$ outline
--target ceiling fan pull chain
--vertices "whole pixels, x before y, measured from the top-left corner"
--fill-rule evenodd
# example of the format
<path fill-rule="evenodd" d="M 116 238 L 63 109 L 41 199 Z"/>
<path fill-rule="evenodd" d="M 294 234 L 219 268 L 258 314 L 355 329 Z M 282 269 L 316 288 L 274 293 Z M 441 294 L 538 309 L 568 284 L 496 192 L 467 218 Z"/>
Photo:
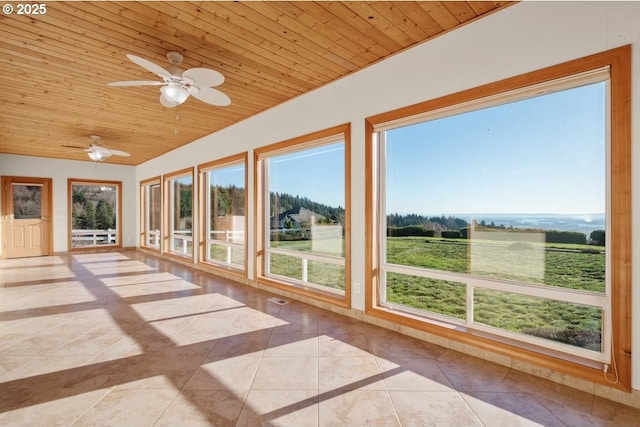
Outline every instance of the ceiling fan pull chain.
<path fill-rule="evenodd" d="M 174 134 L 177 135 L 178 133 L 178 127 L 179 115 L 178 108 L 176 108 L 174 128 Z"/>

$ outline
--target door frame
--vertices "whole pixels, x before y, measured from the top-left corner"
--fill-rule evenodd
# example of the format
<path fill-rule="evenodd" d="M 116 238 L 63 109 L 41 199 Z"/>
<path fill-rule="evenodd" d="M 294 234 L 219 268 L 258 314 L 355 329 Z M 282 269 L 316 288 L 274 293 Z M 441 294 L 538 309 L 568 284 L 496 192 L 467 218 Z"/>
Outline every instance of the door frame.
<path fill-rule="evenodd" d="M 1 188 L 2 196 L 1 200 L 2 210 L 2 218 L 0 231 L 2 248 L 1 258 L 6 260 L 7 252 L 7 241 L 8 219 L 13 212 L 8 211 L 13 207 L 13 202 L 10 197 L 13 193 L 9 188 L 13 183 L 42 185 L 45 190 L 43 195 L 46 200 L 46 210 L 43 210 L 48 222 L 47 231 L 47 252 L 45 256 L 49 256 L 53 255 L 53 230 L 52 187 L 52 178 L 27 177 L 15 176 L 1 176 Z"/>

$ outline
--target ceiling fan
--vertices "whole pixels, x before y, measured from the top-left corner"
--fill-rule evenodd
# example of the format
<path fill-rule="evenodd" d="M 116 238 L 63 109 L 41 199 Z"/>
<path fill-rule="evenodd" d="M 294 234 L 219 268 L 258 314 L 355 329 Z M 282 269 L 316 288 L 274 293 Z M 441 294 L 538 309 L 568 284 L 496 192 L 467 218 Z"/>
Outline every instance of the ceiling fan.
<path fill-rule="evenodd" d="M 128 157 L 131 155 L 126 152 L 118 150 L 113 150 L 97 144 L 101 139 L 101 137 L 96 135 L 91 135 L 92 142 L 88 148 L 77 146 L 63 145 L 63 147 L 77 149 L 71 152 L 86 152 L 90 159 L 96 162 L 104 160 L 104 159 L 113 155 L 118 156 L 124 157 Z"/>
<path fill-rule="evenodd" d="M 164 68 L 146 59 L 127 53 L 127 58 L 136 64 L 160 77 L 163 81 L 121 81 L 108 83 L 109 86 L 160 86 L 160 103 L 165 107 L 176 107 L 185 102 L 190 95 L 199 100 L 210 105 L 223 106 L 229 105 L 231 101 L 227 95 L 213 87 L 224 83 L 224 77 L 220 72 L 206 68 L 193 68 L 184 70 L 179 67 L 184 57 L 179 52 L 169 51 L 166 55 L 171 65 Z"/>

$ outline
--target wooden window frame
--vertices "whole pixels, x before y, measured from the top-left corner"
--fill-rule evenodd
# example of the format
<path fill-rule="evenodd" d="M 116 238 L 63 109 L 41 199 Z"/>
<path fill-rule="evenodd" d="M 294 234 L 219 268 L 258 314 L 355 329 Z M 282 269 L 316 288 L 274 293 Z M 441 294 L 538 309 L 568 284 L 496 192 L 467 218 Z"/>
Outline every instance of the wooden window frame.
<path fill-rule="evenodd" d="M 67 198 L 68 220 L 68 252 L 83 252 L 101 250 L 110 250 L 122 248 L 122 181 L 97 180 L 74 178 L 68 178 L 67 183 Z M 116 225 L 116 244 L 111 244 L 100 245 L 77 248 L 72 248 L 72 198 L 73 194 L 72 186 L 75 185 L 96 185 L 103 184 L 117 187 Z"/>
<path fill-rule="evenodd" d="M 140 237 L 139 246 L 154 252 L 161 253 L 163 240 L 162 236 L 163 232 L 162 228 L 163 220 L 163 194 L 162 177 L 160 176 L 155 177 L 140 181 Z M 147 215 L 147 187 L 158 183 L 160 187 L 161 210 L 160 208 L 160 240 L 158 249 L 147 245 L 147 237 L 146 233 L 147 229 L 146 225 Z"/>
<path fill-rule="evenodd" d="M 254 150 L 254 225 L 254 245 L 255 249 L 254 256 L 255 277 L 257 282 L 269 286 L 346 308 L 351 308 L 351 217 L 351 124 L 347 123 L 262 147 Z M 266 255 L 265 229 L 268 225 L 264 223 L 264 195 L 261 159 L 271 154 L 275 155 L 320 146 L 316 142 L 341 134 L 345 149 L 345 221 L 344 226 L 345 240 L 344 259 L 345 289 L 344 296 L 338 297 L 289 283 L 281 282 L 264 274 L 264 262 Z"/>
<path fill-rule="evenodd" d="M 366 278 L 365 311 L 368 315 L 508 356 L 550 369 L 586 379 L 604 385 L 627 391 L 631 390 L 631 179 L 631 47 L 628 45 L 484 85 L 366 118 L 365 123 L 365 171 L 366 175 L 365 258 Z M 610 67 L 610 145 L 609 174 L 611 197 L 608 215 L 611 220 L 610 243 L 611 259 L 610 270 L 612 320 L 613 324 L 612 351 L 613 364 L 609 374 L 605 377 L 601 367 L 587 365 L 580 362 L 519 347 L 495 340 L 472 335 L 466 332 L 395 312 L 380 306 L 377 301 L 378 273 L 379 262 L 376 248 L 379 240 L 378 221 L 376 217 L 376 157 L 373 138 L 375 125 L 488 97 L 497 94 L 574 75 L 602 67 Z"/>
<path fill-rule="evenodd" d="M 194 204 L 196 196 L 195 186 L 194 171 L 194 167 L 188 167 L 162 176 L 162 202 L 163 206 L 162 213 L 162 225 L 162 255 L 169 257 L 181 262 L 194 263 L 196 248 L 197 248 L 196 241 L 197 236 L 193 228 L 196 223 Z M 174 179 L 184 176 L 190 176 L 192 180 L 192 248 L 193 252 L 191 255 L 185 256 L 179 254 L 171 251 L 171 237 L 172 233 L 171 226 L 171 201 L 169 195 L 171 194 L 169 186 Z"/>
<path fill-rule="evenodd" d="M 202 164 L 198 165 L 198 208 L 199 239 L 198 262 L 202 265 L 209 267 L 215 271 L 221 271 L 247 279 L 248 247 L 248 185 L 248 151 Z M 245 193 L 244 210 L 245 214 L 244 227 L 245 234 L 244 255 L 244 265 L 242 269 L 239 269 L 219 263 L 213 263 L 208 261 L 206 256 L 207 250 L 207 213 L 206 194 L 208 181 L 206 174 L 213 169 L 241 164 L 244 168 L 244 185 Z"/>

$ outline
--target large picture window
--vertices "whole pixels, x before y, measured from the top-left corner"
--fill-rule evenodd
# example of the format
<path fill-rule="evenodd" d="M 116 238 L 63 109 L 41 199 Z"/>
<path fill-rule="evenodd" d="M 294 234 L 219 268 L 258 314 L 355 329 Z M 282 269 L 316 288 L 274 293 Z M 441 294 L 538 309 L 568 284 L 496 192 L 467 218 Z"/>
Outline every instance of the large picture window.
<path fill-rule="evenodd" d="M 206 262 L 218 267 L 224 267 L 235 271 L 244 272 L 246 264 L 246 165 L 247 157 L 246 153 L 198 166 L 201 188 L 201 205 L 203 211 L 201 229 L 203 233 L 202 241 L 205 249 L 200 252 L 202 262 Z"/>
<path fill-rule="evenodd" d="M 100 247 L 119 247 L 121 243 L 121 228 L 119 223 L 120 213 L 121 182 L 111 181 L 100 181 L 73 179 L 68 179 L 68 186 L 70 221 L 69 250 L 76 250 Z"/>
<path fill-rule="evenodd" d="M 348 304 L 349 267 L 347 262 L 349 250 L 349 167 L 349 126 L 342 126 L 274 145 L 256 151 L 258 178 L 258 205 L 260 209 L 260 242 L 258 261 L 259 277 L 271 284 L 281 284 L 298 291 L 340 302 L 344 305 Z"/>
<path fill-rule="evenodd" d="M 165 207 L 166 217 L 165 224 L 167 231 L 165 234 L 166 243 L 162 250 L 179 256 L 191 258 L 193 253 L 193 170 L 190 168 L 164 176 L 164 181 L 165 185 L 164 192 L 166 199 Z"/>
<path fill-rule="evenodd" d="M 141 237 L 141 246 L 156 250 L 160 250 L 161 244 L 161 213 L 162 209 L 161 198 L 161 187 L 160 178 L 158 177 L 140 182 L 141 212 L 142 217 L 141 226 L 142 230 Z"/>
<path fill-rule="evenodd" d="M 628 133 L 619 127 L 626 122 L 612 106 L 620 103 L 621 66 L 602 60 L 598 66 L 591 60 L 528 75 L 528 79 L 512 80 L 455 96 L 430 103 L 394 114 L 381 115 L 370 120 L 372 170 L 377 170 L 372 208 L 378 213 L 371 222 L 377 250 L 371 256 L 380 268 L 371 285 L 373 312 L 400 313 L 415 322 L 445 322 L 466 333 L 607 370 L 616 364 L 615 348 L 628 338 L 613 334 L 626 329 L 621 303 L 611 295 L 625 292 L 629 285 L 621 259 L 629 256 L 628 238 L 621 234 L 630 220 L 628 194 L 629 170 L 613 169 L 627 161 L 620 157 L 628 155 Z"/>

